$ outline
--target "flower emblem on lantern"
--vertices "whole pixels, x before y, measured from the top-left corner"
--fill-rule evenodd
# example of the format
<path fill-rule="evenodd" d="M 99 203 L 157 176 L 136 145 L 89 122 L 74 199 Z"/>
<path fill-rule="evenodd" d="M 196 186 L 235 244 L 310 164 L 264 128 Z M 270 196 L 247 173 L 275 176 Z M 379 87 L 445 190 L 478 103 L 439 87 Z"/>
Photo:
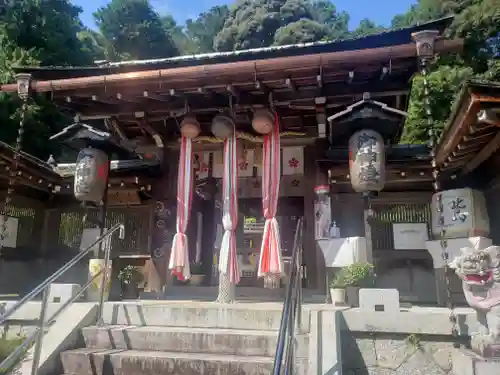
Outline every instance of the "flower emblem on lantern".
<path fill-rule="evenodd" d="M 293 179 L 291 183 L 292 187 L 298 187 L 300 185 L 300 181 L 297 179 Z"/>
<path fill-rule="evenodd" d="M 290 168 L 298 168 L 300 163 L 299 162 L 295 157 L 292 157 L 288 162 Z"/>

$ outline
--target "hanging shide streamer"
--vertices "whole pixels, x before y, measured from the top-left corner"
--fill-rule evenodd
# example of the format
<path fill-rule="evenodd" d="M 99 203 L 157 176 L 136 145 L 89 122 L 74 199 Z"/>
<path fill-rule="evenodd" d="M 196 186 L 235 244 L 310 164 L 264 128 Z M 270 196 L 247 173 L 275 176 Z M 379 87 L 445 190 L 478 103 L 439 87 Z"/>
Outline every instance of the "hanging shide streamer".
<path fill-rule="evenodd" d="M 193 184 L 193 161 L 192 140 L 183 136 L 181 139 L 178 174 L 177 197 L 177 209 L 176 232 L 174 236 L 172 246 L 169 264 L 169 269 L 172 270 L 172 274 L 180 280 L 185 280 L 191 277 L 190 271 L 188 245 L 188 241 L 186 233 L 191 209 Z"/>
<path fill-rule="evenodd" d="M 264 136 L 263 157 L 263 173 L 262 194 L 263 210 L 265 221 L 263 237 L 260 255 L 258 273 L 258 277 L 269 276 L 281 276 L 283 271 L 282 266 L 282 258 L 280 232 L 278 223 L 275 217 L 277 210 L 281 172 L 279 122 L 276 114 L 274 114 L 274 125 L 270 134 Z"/>
<path fill-rule="evenodd" d="M 227 275 L 228 279 L 231 284 L 238 284 L 240 280 L 236 250 L 236 235 L 235 231 L 238 223 L 238 199 L 237 195 L 238 189 L 238 144 L 236 134 L 233 130 L 232 135 L 224 141 L 224 169 L 222 189 L 223 207 L 223 224 L 224 232 L 221 244 L 219 262 L 219 272 L 223 275 Z"/>
<path fill-rule="evenodd" d="M 92 148 L 85 148 L 79 152 L 76 163 L 74 182 L 74 195 L 77 200 L 90 202 L 101 203 L 105 193 L 109 170 L 109 162 L 107 154 L 100 150 Z"/>
<path fill-rule="evenodd" d="M 381 135 L 373 130 L 366 129 L 357 132 L 350 137 L 349 144 L 349 161 L 350 177 L 352 186 L 355 191 L 363 193 L 372 192 L 377 192 L 382 190 L 385 184 L 385 148 L 384 141 Z"/>

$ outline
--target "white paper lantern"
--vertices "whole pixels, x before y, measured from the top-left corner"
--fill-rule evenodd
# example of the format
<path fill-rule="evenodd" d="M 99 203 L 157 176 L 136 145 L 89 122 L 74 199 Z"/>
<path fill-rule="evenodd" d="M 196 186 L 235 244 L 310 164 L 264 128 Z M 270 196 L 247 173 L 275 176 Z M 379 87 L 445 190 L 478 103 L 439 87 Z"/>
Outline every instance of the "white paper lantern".
<path fill-rule="evenodd" d="M 180 129 L 181 135 L 187 138 L 195 138 L 200 134 L 201 128 L 199 123 L 195 117 L 191 115 L 186 115 L 188 116 L 185 116 L 180 125 Z"/>
<path fill-rule="evenodd" d="M 235 123 L 233 118 L 229 116 L 225 115 L 218 115 L 213 118 L 212 123 L 211 130 L 214 135 L 218 138 L 225 139 L 230 137 L 233 133 L 235 129 Z"/>
<path fill-rule="evenodd" d="M 77 200 L 98 203 L 102 201 L 103 199 L 108 181 L 109 166 L 108 157 L 106 153 L 100 150 L 92 148 L 87 148 L 80 151 L 77 158 L 74 180 L 74 195 Z"/>
<path fill-rule="evenodd" d="M 355 191 L 363 193 L 372 192 L 378 192 L 382 190 L 385 184 L 385 148 L 384 141 L 381 135 L 373 130 L 366 129 L 357 132 L 353 134 L 349 141 L 349 155 L 350 177 L 352 186 Z"/>
<path fill-rule="evenodd" d="M 268 134 L 272 131 L 274 124 L 274 114 L 268 109 L 259 109 L 255 111 L 252 122 L 252 126 L 255 131 L 262 135 Z"/>

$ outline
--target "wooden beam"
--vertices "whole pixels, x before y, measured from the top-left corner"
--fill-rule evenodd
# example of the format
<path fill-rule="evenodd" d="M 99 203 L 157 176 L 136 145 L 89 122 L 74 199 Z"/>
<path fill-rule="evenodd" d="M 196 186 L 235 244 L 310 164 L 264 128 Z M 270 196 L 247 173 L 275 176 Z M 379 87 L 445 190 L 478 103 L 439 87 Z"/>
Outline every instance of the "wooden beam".
<path fill-rule="evenodd" d="M 498 132 L 492 140 L 484 147 L 479 151 L 477 155 L 462 168 L 461 173 L 463 176 L 471 172 L 481 165 L 485 161 L 495 152 L 500 148 L 500 132 Z"/>
<path fill-rule="evenodd" d="M 147 105 L 130 103 L 126 104 L 117 102 L 113 104 L 101 104 L 89 102 L 88 106 L 81 103 L 71 103 L 71 107 L 83 116 L 98 116 L 98 115 L 110 117 L 115 115 L 120 116 L 146 110 L 148 114 L 157 113 L 166 113 L 178 111 L 183 111 L 185 107 L 185 98 L 177 98 L 166 104 L 161 102 L 152 102 Z M 289 103 L 294 101 L 309 100 L 319 97 L 327 97 L 329 102 L 334 103 L 341 98 L 345 98 L 352 101 L 352 97 L 357 95 L 362 96 L 362 92 L 368 92 L 373 90 L 373 85 L 369 83 L 358 85 L 349 85 L 345 83 L 339 83 L 335 84 L 324 84 L 323 88 L 319 89 L 317 85 L 311 86 L 303 86 L 296 92 L 273 92 L 273 98 L 274 103 Z M 190 107 L 193 112 L 200 111 L 216 111 L 228 107 L 228 100 L 227 96 L 215 95 L 209 98 L 200 98 L 199 94 L 187 97 Z M 239 95 L 238 108 L 251 108 L 257 105 L 268 105 L 268 93 L 267 88 L 262 88 L 258 90 L 264 90 L 264 95 L 251 95 L 240 90 Z M 407 94 L 408 90 L 397 90 L 397 84 L 386 83 L 384 92 L 371 92 L 372 98 L 379 98 L 401 94 Z M 56 104 L 68 107 L 68 103 L 64 102 L 64 97 L 58 97 L 56 94 Z"/>
<path fill-rule="evenodd" d="M 164 97 L 163 96 L 152 93 L 147 90 L 144 90 L 143 95 L 145 98 L 161 102 L 166 102 L 169 100 Z"/>
<path fill-rule="evenodd" d="M 455 120 L 450 127 L 450 131 L 446 132 L 444 136 L 438 145 L 436 156 L 436 163 L 438 167 L 442 166 L 445 163 L 446 159 L 457 146 L 460 142 L 464 135 L 468 134 L 469 127 L 474 121 L 476 115 L 480 108 L 479 103 L 473 95 L 470 95 L 468 102 L 460 108 Z"/>
<path fill-rule="evenodd" d="M 142 81 L 170 82 L 175 80 L 181 82 L 209 77 L 222 77 L 230 75 L 236 76 L 246 74 L 253 74 L 264 71 L 279 72 L 301 69 L 305 66 L 338 66 L 344 64 L 365 64 L 386 61 L 389 55 L 392 60 L 416 58 L 417 53 L 414 42 L 405 44 L 373 48 L 304 55 L 289 56 L 205 65 L 185 66 L 166 69 L 160 69 L 130 73 L 122 73 L 46 81 L 33 81 L 30 87 L 36 92 L 49 92 L 79 89 L 85 87 L 101 87 L 106 85 Z M 449 40 L 443 39 L 436 42 L 435 51 L 440 53 L 460 51 L 463 47 L 463 40 Z M 17 84 L 9 84 L 0 86 L 2 92 L 17 92 Z"/>

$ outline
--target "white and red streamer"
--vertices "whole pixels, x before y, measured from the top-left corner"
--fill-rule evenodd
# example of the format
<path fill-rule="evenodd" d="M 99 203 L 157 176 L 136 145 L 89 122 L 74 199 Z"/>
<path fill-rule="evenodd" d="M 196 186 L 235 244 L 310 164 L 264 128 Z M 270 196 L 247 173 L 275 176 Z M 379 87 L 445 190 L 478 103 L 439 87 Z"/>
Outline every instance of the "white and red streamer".
<path fill-rule="evenodd" d="M 223 204 L 223 215 L 222 219 L 224 232 L 221 244 L 219 260 L 219 272 L 224 275 L 227 275 L 231 284 L 238 284 L 240 280 L 236 250 L 236 230 L 238 222 L 238 160 L 236 131 L 231 136 L 224 141 L 224 160 L 222 192 Z"/>
<path fill-rule="evenodd" d="M 263 211 L 265 223 L 258 270 L 258 277 L 271 276 L 281 276 L 283 272 L 280 232 L 278 223 L 276 217 L 278 203 L 281 171 L 280 150 L 279 119 L 276 113 L 272 132 L 264 136 L 263 155 L 262 167 L 263 171 L 262 194 Z"/>
<path fill-rule="evenodd" d="M 193 157 L 192 142 L 191 138 L 181 137 L 178 175 L 177 192 L 176 234 L 174 235 L 169 263 L 169 268 L 174 276 L 181 280 L 186 280 L 190 278 L 190 269 L 188 245 L 188 241 L 186 233 L 191 211 L 193 187 Z"/>

